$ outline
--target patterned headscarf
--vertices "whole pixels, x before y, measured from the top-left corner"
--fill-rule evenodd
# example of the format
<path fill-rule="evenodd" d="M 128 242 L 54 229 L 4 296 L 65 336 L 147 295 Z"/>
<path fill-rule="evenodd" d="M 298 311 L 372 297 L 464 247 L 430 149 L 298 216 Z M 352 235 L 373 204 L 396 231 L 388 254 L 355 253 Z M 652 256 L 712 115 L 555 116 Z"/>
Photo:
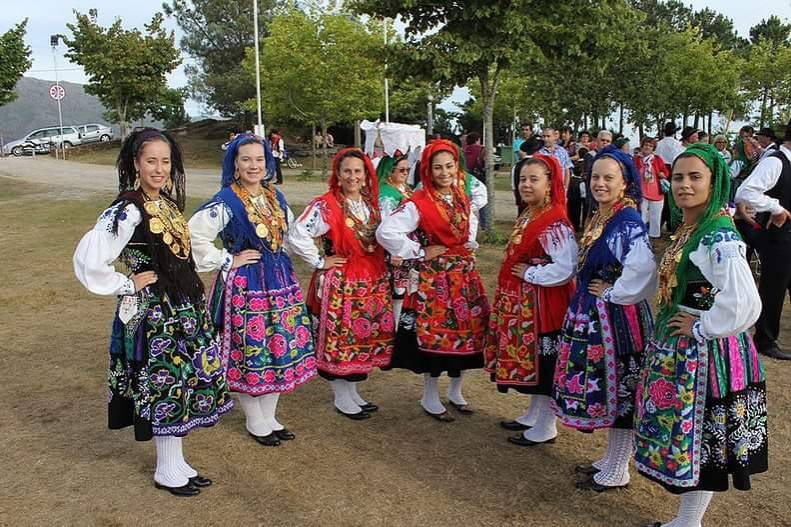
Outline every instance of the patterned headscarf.
<path fill-rule="evenodd" d="M 239 148 L 246 144 L 257 143 L 263 145 L 265 156 L 265 166 L 266 174 L 263 181 L 269 181 L 274 175 L 276 171 L 276 166 L 274 157 L 269 146 L 265 140 L 258 136 L 251 134 L 239 134 L 229 143 L 222 165 L 221 189 L 230 186 L 234 181 L 236 168 L 235 163 Z"/>
<path fill-rule="evenodd" d="M 635 165 L 632 157 L 619 149 L 614 145 L 608 145 L 598 153 L 594 159 L 594 163 L 600 159 L 605 158 L 610 158 L 619 163 L 622 173 L 627 185 L 625 193 L 628 197 L 632 198 L 639 207 L 642 196 L 642 186 L 639 173 Z"/>

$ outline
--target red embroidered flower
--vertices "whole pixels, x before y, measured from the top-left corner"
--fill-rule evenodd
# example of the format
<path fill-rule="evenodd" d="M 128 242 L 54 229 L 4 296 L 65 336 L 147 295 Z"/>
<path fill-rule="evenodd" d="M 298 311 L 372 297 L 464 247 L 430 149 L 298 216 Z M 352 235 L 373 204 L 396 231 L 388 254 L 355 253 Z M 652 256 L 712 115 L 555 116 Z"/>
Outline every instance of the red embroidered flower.
<path fill-rule="evenodd" d="M 356 337 L 360 339 L 365 339 L 369 337 L 371 333 L 371 325 L 369 321 L 363 318 L 359 318 L 354 320 L 352 324 L 352 329 Z"/>
<path fill-rule="evenodd" d="M 274 383 L 276 379 L 276 375 L 274 371 L 272 370 L 266 370 L 263 377 L 264 377 L 264 382 L 268 384 L 270 384 Z"/>
<path fill-rule="evenodd" d="M 390 333 L 394 331 L 394 317 L 392 312 L 387 312 L 382 315 L 380 322 L 380 326 L 383 332 Z"/>
<path fill-rule="evenodd" d="M 594 403 L 596 404 L 591 404 L 588 408 L 588 414 L 593 418 L 598 418 L 606 416 L 606 408 L 603 404 L 599 403 Z"/>
<path fill-rule="evenodd" d="M 470 313 L 466 298 L 458 298 L 453 301 L 453 306 L 456 316 L 459 321 L 465 321 L 469 320 Z"/>
<path fill-rule="evenodd" d="M 294 376 L 294 372 L 292 368 L 287 368 L 289 369 L 286 369 L 283 375 L 286 382 L 290 382 L 293 380 Z"/>
<path fill-rule="evenodd" d="M 601 361 L 604 357 L 604 349 L 602 345 L 591 345 L 588 349 L 588 356 L 589 360 L 593 362 L 597 362 Z"/>
<path fill-rule="evenodd" d="M 239 276 L 237 275 L 234 279 L 234 285 L 239 288 L 246 288 L 247 284 L 247 278 L 243 276 Z"/>
<path fill-rule="evenodd" d="M 240 295 L 233 295 L 232 298 L 231 302 L 233 306 L 237 308 L 241 308 L 245 306 L 245 302 L 244 298 Z"/>
<path fill-rule="evenodd" d="M 228 379 L 232 381 L 238 381 L 241 377 L 241 373 L 239 369 L 235 368 L 229 368 L 227 374 Z"/>
<path fill-rule="evenodd" d="M 244 324 L 244 318 L 240 315 L 233 315 L 232 318 L 232 322 L 235 327 L 242 327 Z"/>
<path fill-rule="evenodd" d="M 675 406 L 677 402 L 677 390 L 674 384 L 664 379 L 659 379 L 650 384 L 649 389 L 650 398 L 658 408 L 663 410 L 671 408 Z"/>
<path fill-rule="evenodd" d="M 307 344 L 310 339 L 311 335 L 309 330 L 304 326 L 299 326 L 296 330 L 295 340 L 296 340 L 297 347 L 302 348 Z"/>
<path fill-rule="evenodd" d="M 236 349 L 235 349 L 230 352 L 230 358 L 235 361 L 241 361 L 243 358 L 243 354 L 240 350 Z"/>
<path fill-rule="evenodd" d="M 245 375 L 245 380 L 247 384 L 251 385 L 255 385 L 259 383 L 260 381 L 260 377 L 257 373 L 253 372 L 250 372 Z"/>
<path fill-rule="evenodd" d="M 263 340 L 265 332 L 265 328 L 264 319 L 260 314 L 256 316 L 252 317 L 248 320 L 246 328 L 246 334 L 253 339 L 259 341 Z"/>
<path fill-rule="evenodd" d="M 286 339 L 282 335 L 279 334 L 272 336 L 269 342 L 269 347 L 273 355 L 277 358 L 282 357 L 286 352 Z"/>
<path fill-rule="evenodd" d="M 268 300 L 263 298 L 254 298 L 250 300 L 250 306 L 251 310 L 261 312 L 259 311 L 264 311 L 268 309 L 269 305 L 268 304 Z"/>

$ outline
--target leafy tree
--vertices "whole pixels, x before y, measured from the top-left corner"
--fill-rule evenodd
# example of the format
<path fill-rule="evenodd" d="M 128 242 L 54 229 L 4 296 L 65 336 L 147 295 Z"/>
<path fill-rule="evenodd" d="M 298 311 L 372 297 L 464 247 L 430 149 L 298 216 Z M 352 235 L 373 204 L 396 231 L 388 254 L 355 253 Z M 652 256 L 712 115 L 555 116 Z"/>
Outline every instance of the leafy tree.
<path fill-rule="evenodd" d="M 18 80 L 30 66 L 32 62 L 30 58 L 31 51 L 24 41 L 26 30 L 27 18 L 0 36 L 0 106 L 12 101 L 17 97 L 14 89 Z"/>
<path fill-rule="evenodd" d="M 271 22 L 269 35 L 265 40 L 261 61 L 262 103 L 270 121 L 279 122 L 290 120 L 306 124 L 317 124 L 324 135 L 330 125 L 378 116 L 383 107 L 382 73 L 384 64 L 374 51 L 381 57 L 383 44 L 380 36 L 372 34 L 360 21 L 342 15 L 328 14 L 309 15 L 296 9 L 290 9 L 286 14 L 277 16 Z M 250 76 L 254 75 L 255 62 L 252 50 L 248 50 L 244 66 Z"/>
<path fill-rule="evenodd" d="M 379 18 L 399 18 L 405 24 L 406 40 L 404 46 L 411 52 L 414 63 L 422 67 L 422 78 L 431 81 L 439 80 L 462 85 L 473 79 L 479 84 L 483 109 L 485 145 L 487 152 L 487 172 L 493 175 L 493 125 L 494 105 L 501 77 L 510 67 L 514 60 L 528 56 L 542 56 L 553 58 L 566 54 L 580 54 L 590 39 L 606 39 L 609 35 L 598 32 L 597 27 L 602 17 L 610 16 L 614 8 L 623 4 L 621 0 L 604 0 L 595 4 L 578 2 L 555 3 L 550 6 L 531 0 L 509 1 L 467 1 L 461 9 L 456 3 L 418 2 L 411 0 L 352 0 L 349 5 L 359 13 Z M 489 178 L 490 205 L 494 208 L 494 178 Z M 483 228 L 492 229 L 491 218 L 495 215 L 491 214 Z"/>
<path fill-rule="evenodd" d="M 181 62 L 179 51 L 175 48 L 175 38 L 173 32 L 168 33 L 162 26 L 163 18 L 161 13 L 155 14 L 150 23 L 145 25 L 145 33 L 137 29 L 125 30 L 119 17 L 109 28 L 102 28 L 97 22 L 97 11 L 93 9 L 86 15 L 75 11 L 76 24 L 66 24 L 74 36 L 64 39 L 69 49 L 65 56 L 83 67 L 90 80 L 84 91 L 98 97 L 108 110 L 113 121 L 120 125 L 122 138 L 126 135 L 127 123 L 140 118 L 158 102 L 166 91 L 166 74 L 174 70 Z"/>
<path fill-rule="evenodd" d="M 148 109 L 148 112 L 153 119 L 163 122 L 166 128 L 175 128 L 187 124 L 190 120 L 189 116 L 186 112 L 185 107 L 185 102 L 189 94 L 189 88 L 166 88 Z"/>
<path fill-rule="evenodd" d="M 750 28 L 750 39 L 753 44 L 757 44 L 762 40 L 769 42 L 773 49 L 788 45 L 791 37 L 791 24 L 783 23 L 778 16 L 772 14 L 768 19 L 764 19 L 754 26 Z"/>
<path fill-rule="evenodd" d="M 253 7 L 249 0 L 173 0 L 163 3 L 164 14 L 174 17 L 184 34 L 180 42 L 181 49 L 195 59 L 195 63 L 186 65 L 185 70 L 189 79 L 192 95 L 225 116 L 242 120 L 245 128 L 251 128 L 253 113 L 243 104 L 248 100 L 255 97 L 255 83 L 242 66 L 247 49 L 254 45 Z M 259 37 L 263 40 L 268 33 L 268 27 L 272 17 L 282 3 L 277 0 L 259 0 Z"/>

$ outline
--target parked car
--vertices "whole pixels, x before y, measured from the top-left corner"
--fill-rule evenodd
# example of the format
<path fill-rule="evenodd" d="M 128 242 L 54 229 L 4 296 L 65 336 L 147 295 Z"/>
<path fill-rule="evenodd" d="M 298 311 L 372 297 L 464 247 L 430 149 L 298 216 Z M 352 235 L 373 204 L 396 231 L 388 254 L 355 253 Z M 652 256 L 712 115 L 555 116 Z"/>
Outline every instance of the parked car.
<path fill-rule="evenodd" d="M 96 142 L 108 142 L 113 139 L 113 132 L 111 127 L 101 124 L 92 123 L 76 126 L 76 127 L 81 135 L 82 144 Z"/>
<path fill-rule="evenodd" d="M 80 134 L 76 127 L 70 126 L 63 126 L 63 135 L 61 136 L 60 127 L 50 127 L 35 130 L 29 133 L 21 139 L 10 142 L 4 145 L 3 151 L 5 155 L 11 154 L 18 156 L 24 155 L 26 148 L 34 147 L 37 151 L 43 146 L 61 147 L 61 142 L 64 148 L 68 148 L 82 144 Z"/>

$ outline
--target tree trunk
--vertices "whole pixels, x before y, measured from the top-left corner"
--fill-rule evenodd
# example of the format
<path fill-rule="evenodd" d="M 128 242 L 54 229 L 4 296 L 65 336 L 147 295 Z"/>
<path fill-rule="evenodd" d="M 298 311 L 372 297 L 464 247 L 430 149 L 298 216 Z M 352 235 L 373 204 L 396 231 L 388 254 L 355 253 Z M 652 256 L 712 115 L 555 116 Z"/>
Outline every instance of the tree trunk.
<path fill-rule="evenodd" d="M 642 121 L 639 125 L 638 129 L 639 135 L 639 140 L 642 141 L 643 137 L 645 137 L 644 123 L 643 125 Z"/>
<path fill-rule="evenodd" d="M 311 130 L 312 130 L 310 139 L 311 143 L 312 159 L 312 169 L 315 170 L 317 169 L 317 163 L 315 143 L 316 131 L 316 125 L 313 121 Z"/>
<path fill-rule="evenodd" d="M 355 147 L 360 149 L 362 140 L 361 141 L 361 136 L 360 121 L 355 119 L 354 124 L 354 137 Z M 324 134 L 326 134 L 326 130 L 325 129 Z"/>
<path fill-rule="evenodd" d="M 323 182 L 327 177 L 328 167 L 327 144 L 327 140 L 322 140 L 322 144 L 321 146 L 323 154 L 322 157 L 322 169 L 321 178 Z M 326 121 L 322 121 L 320 125 L 322 133 L 322 138 L 326 138 L 327 131 L 328 129 L 328 125 Z M 359 132 L 359 127 L 357 125 L 355 135 Z"/>
<path fill-rule="evenodd" d="M 698 129 L 699 127 L 699 123 L 700 117 L 698 112 L 695 112 L 693 124 L 693 128 Z"/>
<path fill-rule="evenodd" d="M 483 108 L 483 126 L 484 144 L 486 155 L 485 169 L 487 177 L 487 190 L 488 198 L 487 213 L 482 222 L 483 229 L 488 232 L 492 232 L 494 227 L 495 207 L 495 186 L 494 153 L 493 114 L 495 100 L 500 73 L 500 67 L 497 65 L 490 84 L 488 68 L 483 70 L 479 75 L 479 80 L 481 85 L 481 89 Z"/>
<path fill-rule="evenodd" d="M 619 109 L 619 134 L 623 134 L 624 122 L 624 108 L 622 103 L 621 102 Z"/>
<path fill-rule="evenodd" d="M 768 95 L 768 89 L 764 87 L 762 97 L 760 117 L 759 128 L 764 127 L 766 108 Z"/>
<path fill-rule="evenodd" d="M 602 121 L 601 128 L 602 130 L 606 130 L 607 128 L 607 116 L 605 115 L 602 116 Z"/>
<path fill-rule="evenodd" d="M 713 111 L 709 113 L 708 120 L 708 126 L 709 134 L 711 135 L 713 132 L 712 128 L 713 116 Z"/>

